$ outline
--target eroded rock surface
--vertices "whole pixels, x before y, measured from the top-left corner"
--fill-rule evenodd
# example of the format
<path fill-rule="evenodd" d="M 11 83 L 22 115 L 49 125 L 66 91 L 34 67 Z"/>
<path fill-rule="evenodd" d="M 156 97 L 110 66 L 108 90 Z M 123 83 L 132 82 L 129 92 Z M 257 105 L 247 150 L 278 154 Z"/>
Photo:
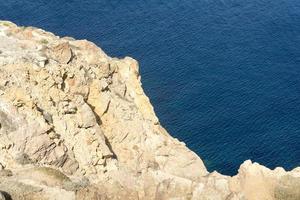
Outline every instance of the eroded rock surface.
<path fill-rule="evenodd" d="M 123 59 L 111 58 L 94 44 L 85 40 L 77 40 L 67 37 L 61 38 L 43 30 L 31 27 L 19 27 L 10 22 L 0 20 L 0 174 L 0 199 L 142 199 L 286 199 L 300 199 L 300 169 L 287 172 L 280 168 L 273 171 L 250 161 L 245 162 L 241 167 L 239 174 L 234 177 L 224 176 L 216 172 L 208 173 L 201 159 L 181 142 L 171 137 L 161 125 L 148 98 L 144 93 L 141 84 L 138 64 L 134 59 L 127 57 Z"/>

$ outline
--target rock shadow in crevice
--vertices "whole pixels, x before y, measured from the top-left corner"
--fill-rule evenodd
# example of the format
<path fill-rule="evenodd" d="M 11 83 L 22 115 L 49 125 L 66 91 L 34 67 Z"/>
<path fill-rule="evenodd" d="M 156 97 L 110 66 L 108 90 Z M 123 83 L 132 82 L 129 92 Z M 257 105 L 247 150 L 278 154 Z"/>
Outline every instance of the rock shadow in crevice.
<path fill-rule="evenodd" d="M 5 198 L 5 200 L 12 200 L 12 199 L 11 195 L 4 191 L 0 190 L 0 192 Z"/>

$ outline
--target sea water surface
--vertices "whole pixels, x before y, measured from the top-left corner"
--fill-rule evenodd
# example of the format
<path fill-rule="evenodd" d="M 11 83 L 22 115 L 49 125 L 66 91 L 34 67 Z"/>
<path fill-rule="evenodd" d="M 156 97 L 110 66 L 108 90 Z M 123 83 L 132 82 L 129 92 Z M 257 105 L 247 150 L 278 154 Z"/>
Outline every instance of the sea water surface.
<path fill-rule="evenodd" d="M 30 25 L 42 28 L 62 36 L 72 36 L 79 39 L 85 38 L 94 42 L 101 47 L 111 56 L 122 57 L 128 55 L 137 59 L 140 63 L 143 86 L 152 103 L 161 122 L 171 134 L 183 141 L 202 158 L 210 171 L 215 170 L 225 174 L 232 175 L 236 173 L 239 165 L 248 158 L 272 168 L 282 166 L 288 170 L 300 165 L 300 0 L 124 0 L 0 0 L 0 18 L 12 21 L 20 25 L 26 26 Z"/>

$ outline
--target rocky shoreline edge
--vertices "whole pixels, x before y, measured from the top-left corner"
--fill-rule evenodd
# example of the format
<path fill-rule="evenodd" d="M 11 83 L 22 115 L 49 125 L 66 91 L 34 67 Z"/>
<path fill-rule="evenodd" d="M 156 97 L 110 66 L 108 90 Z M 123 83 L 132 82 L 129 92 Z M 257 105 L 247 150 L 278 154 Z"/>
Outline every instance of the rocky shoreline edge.
<path fill-rule="evenodd" d="M 300 200 L 300 166 L 288 172 L 279 167 L 273 170 L 247 160 L 241 165 L 238 174 L 232 177 L 223 175 L 216 172 L 209 173 L 200 158 L 185 146 L 185 144 L 170 136 L 160 123 L 148 98 L 142 89 L 138 63 L 130 57 L 119 59 L 110 57 L 93 43 L 85 40 L 76 40 L 70 37 L 60 37 L 35 27 L 22 27 L 8 21 L 0 21 L 0 199 L 63 199 L 67 200 L 110 199 L 153 199 L 230 200 L 247 199 L 251 200 L 278 199 Z"/>

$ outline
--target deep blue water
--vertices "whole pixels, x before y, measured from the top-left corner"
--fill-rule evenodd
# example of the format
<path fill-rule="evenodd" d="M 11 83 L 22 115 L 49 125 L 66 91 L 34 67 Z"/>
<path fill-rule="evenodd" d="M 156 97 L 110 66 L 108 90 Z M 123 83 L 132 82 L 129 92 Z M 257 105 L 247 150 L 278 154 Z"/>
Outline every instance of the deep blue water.
<path fill-rule="evenodd" d="M 240 164 L 248 158 L 272 168 L 280 166 L 290 169 L 300 165 L 300 0 L 150 0 L 146 1 L 132 0 L 46 0 L 0 0 L 0 18 L 10 20 L 20 25 L 30 25 L 40 27 L 60 35 L 66 35 L 90 40 L 101 46 L 109 55 L 120 57 L 129 55 L 140 61 L 143 86 L 149 96 L 162 123 L 172 135 L 182 140 L 202 158 L 210 171 L 217 170 L 226 174 L 235 174 Z"/>

